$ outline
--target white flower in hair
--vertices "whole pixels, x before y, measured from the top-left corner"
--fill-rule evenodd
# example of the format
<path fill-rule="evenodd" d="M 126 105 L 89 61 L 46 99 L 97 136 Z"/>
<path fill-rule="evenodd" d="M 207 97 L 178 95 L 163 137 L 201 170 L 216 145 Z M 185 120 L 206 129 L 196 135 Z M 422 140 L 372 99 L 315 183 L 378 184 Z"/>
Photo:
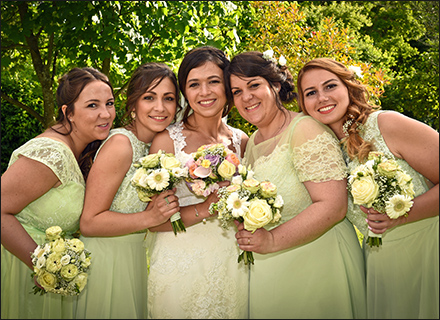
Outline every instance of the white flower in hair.
<path fill-rule="evenodd" d="M 263 53 L 263 58 L 266 60 L 272 60 L 274 52 L 274 51 L 270 49 L 264 52 Z"/>
<path fill-rule="evenodd" d="M 363 78 L 362 71 L 360 67 L 358 66 L 349 66 L 348 69 L 353 72 L 354 72 L 357 77 L 362 78 Z"/>
<path fill-rule="evenodd" d="M 285 66 L 287 61 L 286 60 L 284 56 L 282 54 L 279 59 L 279 63 L 277 63 L 281 66 Z"/>

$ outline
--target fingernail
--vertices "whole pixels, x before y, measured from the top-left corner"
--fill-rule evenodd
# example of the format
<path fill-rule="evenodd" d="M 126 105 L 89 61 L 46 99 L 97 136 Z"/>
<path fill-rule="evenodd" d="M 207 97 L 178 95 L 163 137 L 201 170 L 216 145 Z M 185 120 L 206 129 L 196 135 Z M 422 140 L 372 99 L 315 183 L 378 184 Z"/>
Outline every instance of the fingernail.
<path fill-rule="evenodd" d="M 369 230 L 373 230 L 372 229 L 369 225 L 368 228 Z"/>

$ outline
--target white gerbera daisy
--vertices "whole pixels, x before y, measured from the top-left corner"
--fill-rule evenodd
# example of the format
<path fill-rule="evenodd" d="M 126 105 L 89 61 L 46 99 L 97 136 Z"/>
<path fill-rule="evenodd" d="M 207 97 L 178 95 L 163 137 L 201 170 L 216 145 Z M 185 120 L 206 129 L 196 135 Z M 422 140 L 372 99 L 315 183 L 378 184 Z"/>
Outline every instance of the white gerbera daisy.
<path fill-rule="evenodd" d="M 238 193 L 237 192 L 233 192 L 227 199 L 227 209 L 230 210 L 233 217 L 238 218 L 239 216 L 243 216 L 249 210 L 248 208 L 250 203 L 246 201 L 249 197 L 240 198 Z"/>
<path fill-rule="evenodd" d="M 147 178 L 147 182 L 149 187 L 154 190 L 161 191 L 169 185 L 170 176 L 169 172 L 165 169 L 160 169 L 153 171 Z"/>
<path fill-rule="evenodd" d="M 413 204 L 413 202 L 408 196 L 402 195 L 395 195 L 389 199 L 385 204 L 386 204 L 386 212 L 388 216 L 392 219 L 396 219 L 401 216 L 405 214 L 409 211 Z"/>

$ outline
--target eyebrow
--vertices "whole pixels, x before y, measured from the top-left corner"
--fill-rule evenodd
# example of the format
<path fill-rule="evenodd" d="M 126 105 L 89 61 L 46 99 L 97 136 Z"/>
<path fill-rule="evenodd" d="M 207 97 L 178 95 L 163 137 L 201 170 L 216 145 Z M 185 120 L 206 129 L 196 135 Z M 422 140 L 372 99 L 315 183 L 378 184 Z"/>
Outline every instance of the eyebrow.
<path fill-rule="evenodd" d="M 144 92 L 146 93 L 153 94 L 153 95 L 157 95 L 158 94 L 154 91 L 153 91 L 148 90 Z M 171 95 L 169 94 L 175 95 L 175 93 L 171 91 L 172 92 L 167 92 L 163 94 L 165 95 Z"/>
<path fill-rule="evenodd" d="M 211 76 L 210 76 L 206 79 L 210 80 L 215 78 L 217 79 L 221 79 L 223 78 L 218 75 L 213 75 Z M 196 78 L 192 79 L 188 79 L 187 82 L 187 83 L 189 82 L 193 82 L 200 81 L 200 79 Z"/>
<path fill-rule="evenodd" d="M 328 80 L 322 83 L 324 84 L 321 85 L 324 85 L 328 84 L 328 83 L 333 81 L 337 81 L 337 79 L 332 78 Z M 302 91 L 304 92 L 308 90 L 310 90 L 314 88 L 315 87 L 308 87 L 310 88 L 306 88 Z"/>
<path fill-rule="evenodd" d="M 255 78 L 250 80 L 245 84 L 248 85 L 254 81 L 257 81 L 259 79 Z M 239 87 L 231 87 L 231 89 L 235 89 Z"/>

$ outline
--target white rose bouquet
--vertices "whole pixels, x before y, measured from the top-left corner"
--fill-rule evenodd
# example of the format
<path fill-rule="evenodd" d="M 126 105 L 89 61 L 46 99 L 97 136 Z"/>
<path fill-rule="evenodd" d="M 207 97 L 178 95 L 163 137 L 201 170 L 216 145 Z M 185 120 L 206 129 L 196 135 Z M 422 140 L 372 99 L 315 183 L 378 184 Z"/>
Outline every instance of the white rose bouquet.
<path fill-rule="evenodd" d="M 369 153 L 367 161 L 354 169 L 348 178 L 348 189 L 352 195 L 354 204 L 362 205 L 368 208 L 372 208 L 381 213 L 385 213 L 392 219 L 396 219 L 402 215 L 406 215 L 412 206 L 415 193 L 411 177 L 405 172 L 401 168 L 395 160 L 387 159 L 383 153 L 374 151 Z M 382 243 L 381 235 L 369 231 L 368 237 L 366 241 L 371 247 L 375 246 L 379 247 Z"/>
<path fill-rule="evenodd" d="M 218 182 L 228 180 L 230 181 L 234 175 L 238 175 L 238 166 L 240 162 L 237 156 L 223 144 L 219 143 L 220 144 L 214 144 L 204 145 L 198 148 L 197 152 L 193 153 L 191 157 L 185 165 L 188 169 L 189 175 L 186 181 L 187 185 L 192 192 L 199 196 L 207 197 L 211 193 L 219 188 Z"/>
<path fill-rule="evenodd" d="M 31 274 L 44 289 L 34 285 L 34 294 L 40 293 L 41 295 L 50 292 L 67 296 L 70 295 L 79 295 L 87 283 L 88 274 L 87 273 L 91 263 L 91 254 L 84 246 L 83 242 L 76 238 L 66 239 L 63 230 L 58 226 L 52 226 L 46 230 L 46 242 L 38 246 L 31 254 L 32 262 L 34 266 L 34 272 Z"/>
<path fill-rule="evenodd" d="M 277 189 L 276 185 L 268 181 L 259 181 L 253 178 L 253 171 L 240 164 L 239 169 L 240 175 L 234 177 L 229 186 L 218 189 L 219 201 L 210 205 L 209 210 L 210 214 L 218 213 L 218 217 L 221 221 L 221 226 L 227 230 L 232 220 L 237 220 L 244 223 L 244 228 L 249 231 L 254 232 L 259 228 L 261 228 L 269 224 L 278 222 L 281 217 L 280 211 L 284 204 L 282 197 L 277 194 Z M 253 252 L 243 251 L 238 258 L 239 264 L 242 260 L 245 264 L 254 264 Z"/>
<path fill-rule="evenodd" d="M 188 175 L 188 169 L 182 166 L 180 162 L 175 156 L 174 154 L 166 153 L 159 149 L 158 153 L 148 155 L 139 159 L 137 163 L 133 165 L 138 168 L 135 172 L 131 180 L 131 184 L 136 188 L 139 199 L 144 202 L 149 202 L 154 195 L 173 188 Z M 180 216 L 180 212 L 177 212 L 170 218 L 175 236 L 179 232 L 186 230 Z"/>

